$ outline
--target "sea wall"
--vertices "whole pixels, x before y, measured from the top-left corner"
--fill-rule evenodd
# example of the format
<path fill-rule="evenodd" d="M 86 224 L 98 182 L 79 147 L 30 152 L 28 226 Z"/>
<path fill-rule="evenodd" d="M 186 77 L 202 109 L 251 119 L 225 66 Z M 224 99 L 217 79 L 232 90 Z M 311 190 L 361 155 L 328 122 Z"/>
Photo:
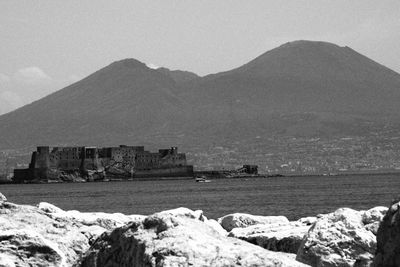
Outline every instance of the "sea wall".
<path fill-rule="evenodd" d="M 380 228 L 392 223 L 400 204 L 392 205 L 387 217 L 383 219 L 387 211 L 386 207 L 377 207 L 363 211 L 342 208 L 327 214 L 290 221 L 285 216 L 263 216 L 238 213 L 225 215 L 217 220 L 208 219 L 200 210 L 195 211 L 185 208 L 162 211 L 148 216 L 113 213 L 65 211 L 49 203 L 40 203 L 36 205 L 20 205 L 9 202 L 0 192 L 0 266 L 370 266 L 377 251 L 376 233 L 381 233 L 389 239 L 392 233 Z M 381 262 L 392 262 L 390 246 L 395 240 L 386 242 L 379 238 L 378 250 Z M 382 220 L 386 222 L 377 230 Z"/>
<path fill-rule="evenodd" d="M 143 170 L 136 170 L 134 174 L 133 173 L 133 177 L 139 178 L 154 177 L 193 177 L 193 166 L 182 166 L 178 167 L 162 168 L 157 169 Z"/>

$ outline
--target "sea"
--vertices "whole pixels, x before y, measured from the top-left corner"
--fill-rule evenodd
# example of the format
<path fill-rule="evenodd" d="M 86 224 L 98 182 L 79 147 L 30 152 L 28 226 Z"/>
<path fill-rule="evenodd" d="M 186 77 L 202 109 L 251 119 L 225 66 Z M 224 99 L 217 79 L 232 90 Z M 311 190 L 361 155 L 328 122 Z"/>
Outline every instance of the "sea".
<path fill-rule="evenodd" d="M 212 180 L 208 183 L 198 183 L 193 180 L 122 181 L 85 183 L 29 184 L 6 184 L 0 185 L 0 191 L 7 197 L 10 202 L 21 204 L 37 204 L 41 202 L 49 202 L 65 210 L 78 210 L 84 212 L 102 212 L 146 215 L 165 210 L 180 207 L 185 207 L 195 210 L 203 210 L 205 216 L 216 219 L 227 214 L 239 212 L 266 216 L 283 215 L 292 220 L 331 212 L 342 207 L 364 210 L 377 206 L 388 206 L 392 200 L 400 195 L 400 174 L 372 175 L 322 176 L 302 176 L 259 178 L 219 179 Z"/>

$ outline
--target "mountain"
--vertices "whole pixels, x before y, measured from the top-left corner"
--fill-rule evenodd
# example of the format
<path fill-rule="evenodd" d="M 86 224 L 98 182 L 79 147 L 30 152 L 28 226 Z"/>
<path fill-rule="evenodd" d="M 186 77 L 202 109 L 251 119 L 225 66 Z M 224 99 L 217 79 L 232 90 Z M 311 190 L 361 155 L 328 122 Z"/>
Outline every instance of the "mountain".
<path fill-rule="evenodd" d="M 44 144 L 114 144 L 119 141 L 124 142 L 134 142 L 137 135 L 144 135 L 155 128 L 166 128 L 185 123 L 185 111 L 190 107 L 174 92 L 177 85 L 167 71 L 159 71 L 148 68 L 145 64 L 133 59 L 126 59 L 115 62 L 80 81 L 46 97 L 0 117 L 0 131 L 2 136 L 1 147 L 13 147 Z M 183 114 L 178 119 L 174 114 Z"/>
<path fill-rule="evenodd" d="M 296 41 L 281 46 L 266 53 L 238 68 L 227 72 L 206 76 L 190 90 L 187 94 L 196 94 L 196 102 L 199 97 L 207 99 L 206 103 L 214 102 L 219 103 L 223 102 L 227 103 L 246 102 L 250 105 L 262 106 L 262 112 L 332 112 L 382 115 L 397 115 L 399 110 L 398 104 L 400 99 L 400 75 L 389 69 L 361 55 L 350 48 L 322 42 Z"/>
<path fill-rule="evenodd" d="M 168 68 L 160 67 L 162 68 L 158 68 L 157 71 L 162 73 L 172 78 L 176 83 L 181 84 L 187 82 L 193 81 L 195 79 L 200 77 L 196 74 L 192 72 L 187 71 L 175 70 L 169 70 Z"/>
<path fill-rule="evenodd" d="M 261 130 L 269 132 L 274 131 L 280 133 L 305 135 L 324 134 L 328 135 L 341 133 L 348 134 L 365 131 L 361 124 L 367 123 L 371 120 L 380 122 L 387 121 L 397 121 L 400 114 L 400 75 L 347 47 L 341 47 L 327 42 L 295 41 L 283 45 L 267 52 L 246 64 L 233 70 L 206 76 L 192 84 L 185 91 L 186 99 L 191 98 L 193 102 L 203 106 L 203 117 L 207 116 L 206 120 L 212 121 L 218 118 L 220 122 L 219 128 L 225 128 L 227 133 L 233 133 L 232 124 L 238 125 L 237 130 L 245 129 L 253 134 Z"/>
<path fill-rule="evenodd" d="M 388 122 L 397 122 L 400 115 L 400 75 L 349 48 L 325 42 L 295 41 L 283 45 L 267 52 L 244 65 L 232 70 L 202 77 L 190 72 L 148 68 L 145 64 L 133 59 L 127 59 L 115 62 L 78 82 L 46 97 L 0 117 L 0 148 L 14 148 L 49 144 L 74 145 L 83 144 L 92 145 L 147 144 L 156 146 L 174 144 L 189 147 L 194 143 L 204 145 L 221 142 L 233 142 L 256 136 L 286 135 L 291 136 L 305 136 L 362 134 L 373 126 Z"/>

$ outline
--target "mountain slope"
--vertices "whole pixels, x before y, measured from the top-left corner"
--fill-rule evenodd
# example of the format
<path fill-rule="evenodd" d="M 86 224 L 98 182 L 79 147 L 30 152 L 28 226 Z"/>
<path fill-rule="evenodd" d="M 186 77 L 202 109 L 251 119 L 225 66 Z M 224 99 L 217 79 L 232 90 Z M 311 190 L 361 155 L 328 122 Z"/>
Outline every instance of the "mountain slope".
<path fill-rule="evenodd" d="M 350 48 L 322 42 L 297 41 L 283 45 L 264 54 L 250 62 L 234 70 L 204 77 L 200 83 L 193 85 L 188 94 L 195 94 L 197 99 L 201 97 L 207 98 L 208 102 L 218 99 L 217 103 L 244 101 L 252 105 L 262 106 L 263 111 L 277 112 L 347 112 L 361 114 L 373 114 L 390 115 L 397 114 L 399 110 L 398 105 L 400 98 L 400 75 L 381 65 L 359 54 Z"/>
<path fill-rule="evenodd" d="M 172 78 L 176 83 L 180 84 L 192 81 L 197 78 L 199 78 L 200 77 L 196 74 L 192 72 L 187 71 L 175 70 L 171 70 L 161 67 L 163 68 L 159 68 L 156 70 Z"/>
<path fill-rule="evenodd" d="M 235 131 L 244 131 L 243 135 L 254 136 L 258 133 L 271 134 L 309 135 L 360 134 L 365 131 L 364 124 L 392 121 L 397 123 L 400 113 L 400 75 L 347 47 L 341 47 L 327 42 L 295 41 L 284 45 L 267 52 L 246 64 L 233 70 L 206 76 L 187 85 L 184 98 L 190 103 L 196 103 L 200 110 L 196 114 L 203 114 L 201 118 L 216 131 L 231 134 Z"/>
<path fill-rule="evenodd" d="M 167 129 L 177 123 L 184 123 L 174 118 L 178 114 L 183 113 L 187 108 L 185 103 L 173 91 L 177 84 L 168 76 L 155 70 L 147 68 L 143 63 L 133 59 L 128 59 L 116 62 L 98 71 L 84 79 L 38 101 L 0 117 L 0 125 L 3 138 L 1 142 L 1 147 L 10 147 L 34 144 L 92 144 L 105 143 L 114 144 L 122 137 L 129 137 L 133 143 L 135 135 L 142 135 L 154 128 L 160 126 Z M 185 115 L 179 118 L 184 119 Z"/>
<path fill-rule="evenodd" d="M 173 71 L 163 68 L 155 70 L 134 59 L 128 59 L 115 62 L 80 81 L 40 100 L 0 117 L 0 148 L 11 148 L 41 145 L 71 144 L 104 145 L 121 143 L 166 145 L 175 144 L 189 146 L 195 143 L 204 145 L 221 141 L 233 143 L 251 136 L 287 135 L 302 136 L 363 134 L 369 128 L 364 125 L 377 125 L 382 122 L 397 122 L 400 114 L 400 75 L 349 48 L 323 42 L 295 41 L 271 50 L 242 66 L 229 71 L 201 77 L 189 72 Z"/>

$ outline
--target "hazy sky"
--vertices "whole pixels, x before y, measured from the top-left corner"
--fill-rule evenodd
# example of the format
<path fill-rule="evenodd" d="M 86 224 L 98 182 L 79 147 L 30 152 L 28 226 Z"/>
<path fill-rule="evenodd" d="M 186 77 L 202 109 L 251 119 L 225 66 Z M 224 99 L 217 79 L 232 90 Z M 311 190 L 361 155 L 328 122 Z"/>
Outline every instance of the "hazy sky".
<path fill-rule="evenodd" d="M 114 61 L 126 58 L 135 58 L 144 62 L 175 69 L 189 70 L 201 75 L 227 70 L 241 65 L 269 50 L 286 42 L 301 39 L 326 41 L 349 46 L 361 53 L 400 73 L 400 1 L 370 0 L 315 0 L 269 1 L 265 0 L 237 1 L 232 0 L 220 1 L 191 0 L 171 1 L 136 1 L 66 0 L 62 1 L 50 0 L 45 1 L 35 0 L 0 0 L 0 114 L 36 99 L 82 78 Z"/>

